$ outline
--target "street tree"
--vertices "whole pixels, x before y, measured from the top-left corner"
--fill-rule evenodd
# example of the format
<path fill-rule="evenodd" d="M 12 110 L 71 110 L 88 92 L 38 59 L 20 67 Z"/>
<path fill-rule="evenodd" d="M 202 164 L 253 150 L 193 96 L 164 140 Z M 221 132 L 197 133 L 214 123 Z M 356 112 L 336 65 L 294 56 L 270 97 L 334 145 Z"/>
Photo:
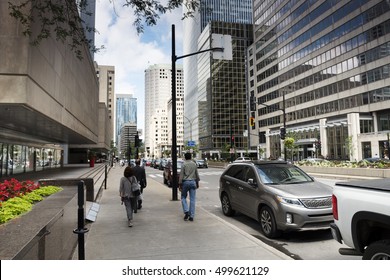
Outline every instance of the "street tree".
<path fill-rule="evenodd" d="M 91 17 L 92 13 L 88 9 L 88 0 L 17 0 L 19 1 L 8 1 L 10 15 L 18 21 L 22 27 L 24 35 L 30 37 L 31 44 L 35 45 L 39 45 L 41 41 L 51 37 L 69 46 L 79 59 L 83 59 L 81 49 L 86 44 L 94 53 L 105 46 L 98 47 L 92 45 L 92 41 L 86 38 L 85 32 L 98 32 L 93 26 L 88 26 L 86 22 L 79 16 L 83 14 Z M 161 15 L 174 10 L 180 7 L 185 6 L 187 12 L 183 12 L 183 18 L 192 17 L 194 11 L 198 9 L 200 5 L 199 0 L 123 0 L 123 8 L 129 8 L 133 10 L 135 17 L 133 24 L 137 30 L 138 34 L 143 33 L 145 25 L 150 26 L 156 25 Z M 39 22 L 40 30 L 33 30 L 32 25 Z M 105 0 L 110 2 L 114 10 L 115 0 Z"/>

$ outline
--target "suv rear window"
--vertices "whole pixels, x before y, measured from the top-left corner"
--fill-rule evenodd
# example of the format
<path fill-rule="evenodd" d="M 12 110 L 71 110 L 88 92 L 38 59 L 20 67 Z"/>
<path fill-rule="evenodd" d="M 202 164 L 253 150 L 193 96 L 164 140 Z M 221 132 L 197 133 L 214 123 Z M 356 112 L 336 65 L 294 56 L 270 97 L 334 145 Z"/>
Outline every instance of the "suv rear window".
<path fill-rule="evenodd" d="M 232 165 L 234 166 L 230 166 L 226 172 L 225 175 L 232 177 L 233 177 L 240 180 L 244 180 L 244 166 L 240 165 Z"/>

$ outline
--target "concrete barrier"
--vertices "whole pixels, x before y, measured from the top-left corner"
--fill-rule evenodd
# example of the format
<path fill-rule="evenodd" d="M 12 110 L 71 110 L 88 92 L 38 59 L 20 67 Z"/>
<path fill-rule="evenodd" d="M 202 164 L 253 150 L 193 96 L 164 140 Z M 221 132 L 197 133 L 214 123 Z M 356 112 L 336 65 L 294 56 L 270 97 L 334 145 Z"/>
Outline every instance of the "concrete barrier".
<path fill-rule="evenodd" d="M 390 169 L 363 168 L 333 167 L 328 167 L 308 166 L 299 166 L 300 168 L 308 173 L 322 174 L 327 175 L 335 175 L 349 177 L 357 177 L 378 178 L 390 178 Z"/>
<path fill-rule="evenodd" d="M 78 236 L 72 232 L 77 226 L 78 211 L 77 186 L 75 186 L 62 186 L 63 190 L 50 196 L 34 205 L 31 211 L 0 226 L 0 260 L 71 260 L 78 242 Z"/>

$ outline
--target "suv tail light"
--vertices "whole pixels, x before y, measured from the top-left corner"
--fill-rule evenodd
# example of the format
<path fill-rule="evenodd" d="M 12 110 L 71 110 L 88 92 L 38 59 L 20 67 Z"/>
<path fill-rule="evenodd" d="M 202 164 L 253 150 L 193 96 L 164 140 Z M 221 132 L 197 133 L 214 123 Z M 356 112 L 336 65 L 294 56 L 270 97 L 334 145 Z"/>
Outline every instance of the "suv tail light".
<path fill-rule="evenodd" d="M 333 216 L 335 220 L 338 220 L 338 212 L 337 201 L 337 197 L 334 195 L 332 195 L 332 206 Z"/>

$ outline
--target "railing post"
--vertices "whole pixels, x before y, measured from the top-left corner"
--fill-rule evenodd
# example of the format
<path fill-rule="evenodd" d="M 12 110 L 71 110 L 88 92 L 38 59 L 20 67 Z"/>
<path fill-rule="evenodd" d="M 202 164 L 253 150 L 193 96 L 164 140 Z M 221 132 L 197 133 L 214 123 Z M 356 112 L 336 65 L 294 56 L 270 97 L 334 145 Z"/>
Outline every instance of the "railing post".
<path fill-rule="evenodd" d="M 105 166 L 105 175 L 104 184 L 104 188 L 107 189 L 107 163 Z"/>
<path fill-rule="evenodd" d="M 76 234 L 78 234 L 78 250 L 79 260 L 85 260 L 85 243 L 84 234 L 88 232 L 89 231 L 88 229 L 83 226 L 85 226 L 84 207 L 84 181 L 80 181 L 78 184 L 78 228 L 73 231 Z"/>

